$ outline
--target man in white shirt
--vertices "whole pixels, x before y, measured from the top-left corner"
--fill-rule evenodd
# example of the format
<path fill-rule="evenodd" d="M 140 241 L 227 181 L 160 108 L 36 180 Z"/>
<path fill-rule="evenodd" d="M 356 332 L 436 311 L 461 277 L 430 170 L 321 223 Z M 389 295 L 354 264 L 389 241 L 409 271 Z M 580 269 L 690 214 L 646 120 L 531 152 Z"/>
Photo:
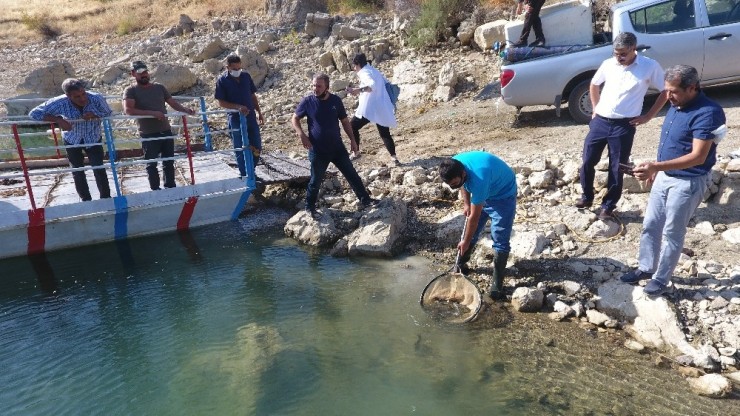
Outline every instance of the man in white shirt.
<path fill-rule="evenodd" d="M 370 122 L 375 123 L 379 134 L 395 165 L 401 165 L 396 156 L 395 144 L 389 129 L 397 127 L 397 123 L 394 111 L 394 107 L 385 88 L 386 80 L 382 74 L 368 63 L 365 54 L 359 53 L 353 57 L 353 69 L 357 74 L 360 86 L 356 88 L 347 87 L 347 92 L 353 95 L 359 94 L 359 104 L 351 121 L 351 125 L 358 147 L 360 143 L 359 130 Z M 359 151 L 351 153 L 353 159 L 359 157 Z"/>
<path fill-rule="evenodd" d="M 582 197 L 574 204 L 578 208 L 587 208 L 592 205 L 594 197 L 594 186 L 595 166 L 599 161 L 604 148 L 608 146 L 609 163 L 607 191 L 602 200 L 599 219 L 604 220 L 610 219 L 621 196 L 623 184 L 623 172 L 620 168 L 620 164 L 629 164 L 630 154 L 637 125 L 644 124 L 656 115 L 667 101 L 667 96 L 664 90 L 664 71 L 655 60 L 636 54 L 637 39 L 633 33 L 625 32 L 617 35 L 613 42 L 614 57 L 604 60 L 592 79 L 589 91 L 593 110 L 589 133 L 585 139 L 583 154 L 583 163 L 580 169 L 580 181 L 582 189 Z M 653 106 L 645 115 L 641 115 L 644 97 L 649 87 L 662 91 Z M 599 88 L 604 83 L 603 91 Z"/>

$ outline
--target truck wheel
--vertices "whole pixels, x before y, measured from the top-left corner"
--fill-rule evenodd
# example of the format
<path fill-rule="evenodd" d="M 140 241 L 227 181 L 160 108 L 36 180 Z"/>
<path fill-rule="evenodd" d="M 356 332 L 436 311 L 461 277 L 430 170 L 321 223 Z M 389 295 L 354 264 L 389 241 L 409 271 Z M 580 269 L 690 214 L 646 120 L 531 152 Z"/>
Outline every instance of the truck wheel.
<path fill-rule="evenodd" d="M 568 103 L 568 110 L 574 120 L 580 124 L 588 124 L 591 119 L 593 110 L 591 104 L 589 91 L 590 79 L 587 79 L 578 84 L 569 94 Z"/>

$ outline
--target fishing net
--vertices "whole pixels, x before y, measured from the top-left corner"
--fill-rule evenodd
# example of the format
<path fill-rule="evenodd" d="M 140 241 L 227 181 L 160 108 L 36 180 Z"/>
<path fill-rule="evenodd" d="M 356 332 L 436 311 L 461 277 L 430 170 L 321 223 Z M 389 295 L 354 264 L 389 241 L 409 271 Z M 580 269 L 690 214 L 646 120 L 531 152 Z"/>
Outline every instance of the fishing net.
<path fill-rule="evenodd" d="M 463 323 L 471 321 L 477 317 L 482 305 L 482 301 L 480 293 L 476 285 L 461 273 L 453 271 L 456 267 L 449 271 L 439 275 L 430 281 L 424 289 L 420 298 L 420 303 L 423 309 L 429 313 L 434 319 L 451 323 Z"/>

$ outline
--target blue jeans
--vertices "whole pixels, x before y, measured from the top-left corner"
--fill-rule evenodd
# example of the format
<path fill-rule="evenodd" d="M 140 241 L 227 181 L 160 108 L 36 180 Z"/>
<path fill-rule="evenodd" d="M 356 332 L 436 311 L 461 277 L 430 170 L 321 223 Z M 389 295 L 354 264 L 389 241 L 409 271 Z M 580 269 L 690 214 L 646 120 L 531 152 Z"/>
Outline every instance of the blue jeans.
<path fill-rule="evenodd" d="M 244 151 L 242 150 L 243 142 L 239 119 L 229 118 L 229 128 L 231 132 L 232 143 L 234 148 L 239 150 L 235 151 L 235 154 L 239 171 L 242 177 L 246 176 L 246 166 L 244 156 Z M 261 151 L 262 147 L 261 142 L 261 136 L 259 126 L 256 118 L 250 111 L 250 116 L 247 116 L 247 125 L 248 143 Z M 254 164 L 255 166 L 259 159 L 258 156 L 253 156 Z M 246 150 L 247 154 L 251 153 L 251 150 Z"/>
<path fill-rule="evenodd" d="M 584 143 L 582 159 L 583 163 L 580 169 L 580 181 L 583 193 L 583 200 L 594 201 L 594 189 L 595 167 L 601 158 L 604 148 L 608 146 L 609 162 L 609 168 L 607 184 L 607 192 L 602 201 L 601 208 L 613 211 L 621 197 L 623 185 L 623 174 L 619 170 L 619 163 L 628 164 L 636 128 L 628 123 L 630 119 L 612 120 L 597 116 L 589 123 L 590 129 Z"/>
<path fill-rule="evenodd" d="M 349 154 L 344 145 L 333 152 L 327 153 L 317 153 L 313 148 L 309 150 L 308 156 L 311 168 L 311 177 L 307 189 L 306 208 L 311 210 L 315 209 L 320 187 L 329 163 L 333 163 L 346 179 L 359 200 L 364 202 L 369 200 L 370 196 L 349 157 Z"/>
<path fill-rule="evenodd" d="M 702 200 L 708 185 L 708 174 L 700 176 L 687 178 L 679 178 L 668 176 L 663 172 L 659 172 L 651 190 L 644 218 L 640 242 L 639 257 L 639 269 L 646 272 L 654 273 L 653 278 L 667 285 L 679 260 L 684 241 L 688 223 L 694 212 Z"/>
<path fill-rule="evenodd" d="M 493 242 L 492 248 L 498 253 L 504 252 L 507 253 L 511 251 L 510 241 L 516 210 L 516 197 L 512 197 L 505 199 L 490 199 L 486 201 L 476 229 L 470 244 L 471 248 L 475 247 L 481 233 L 489 218 L 491 219 L 491 225 L 490 229 Z"/>

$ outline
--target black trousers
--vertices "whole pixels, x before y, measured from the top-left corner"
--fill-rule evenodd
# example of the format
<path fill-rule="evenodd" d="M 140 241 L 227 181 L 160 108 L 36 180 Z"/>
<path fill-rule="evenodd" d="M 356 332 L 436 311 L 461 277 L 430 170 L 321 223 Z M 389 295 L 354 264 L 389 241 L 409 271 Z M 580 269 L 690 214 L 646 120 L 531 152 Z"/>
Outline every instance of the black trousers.
<path fill-rule="evenodd" d="M 542 7 L 543 7 L 545 0 L 530 0 L 529 4 L 533 10 L 526 12 L 519 43 L 527 43 L 532 28 L 534 29 L 535 35 L 535 41 L 544 41 L 545 39 L 539 14 Z"/>
<path fill-rule="evenodd" d="M 87 156 L 91 166 L 102 166 L 104 154 L 102 144 L 85 147 L 67 148 L 66 150 L 69 163 L 72 168 L 79 168 L 84 166 L 84 159 L 83 150 Z M 86 171 L 74 171 L 72 174 L 77 192 L 82 201 L 90 201 L 92 199 L 86 177 Z M 94 175 L 100 198 L 110 198 L 110 190 L 106 170 L 105 168 L 93 170 Z"/>
<path fill-rule="evenodd" d="M 169 139 L 153 140 L 142 142 L 142 146 L 144 153 L 144 159 L 166 158 L 174 156 L 174 139 Z M 164 188 L 174 188 L 176 185 L 175 179 L 174 160 L 162 161 L 162 168 L 164 179 Z M 157 167 L 157 162 L 147 163 L 146 169 L 151 190 L 156 190 L 160 189 L 160 178 Z M 173 135 L 170 129 L 166 131 L 154 133 L 141 134 L 141 138 L 168 137 Z"/>
<path fill-rule="evenodd" d="M 376 124 L 377 129 L 380 136 L 383 141 L 386 148 L 391 156 L 395 156 L 396 154 L 394 141 L 391 135 L 388 127 L 383 126 Z M 370 122 L 366 117 L 360 118 L 353 116 L 351 123 L 351 127 L 357 143 L 359 147 L 360 141 L 360 137 L 359 130 Z"/>

